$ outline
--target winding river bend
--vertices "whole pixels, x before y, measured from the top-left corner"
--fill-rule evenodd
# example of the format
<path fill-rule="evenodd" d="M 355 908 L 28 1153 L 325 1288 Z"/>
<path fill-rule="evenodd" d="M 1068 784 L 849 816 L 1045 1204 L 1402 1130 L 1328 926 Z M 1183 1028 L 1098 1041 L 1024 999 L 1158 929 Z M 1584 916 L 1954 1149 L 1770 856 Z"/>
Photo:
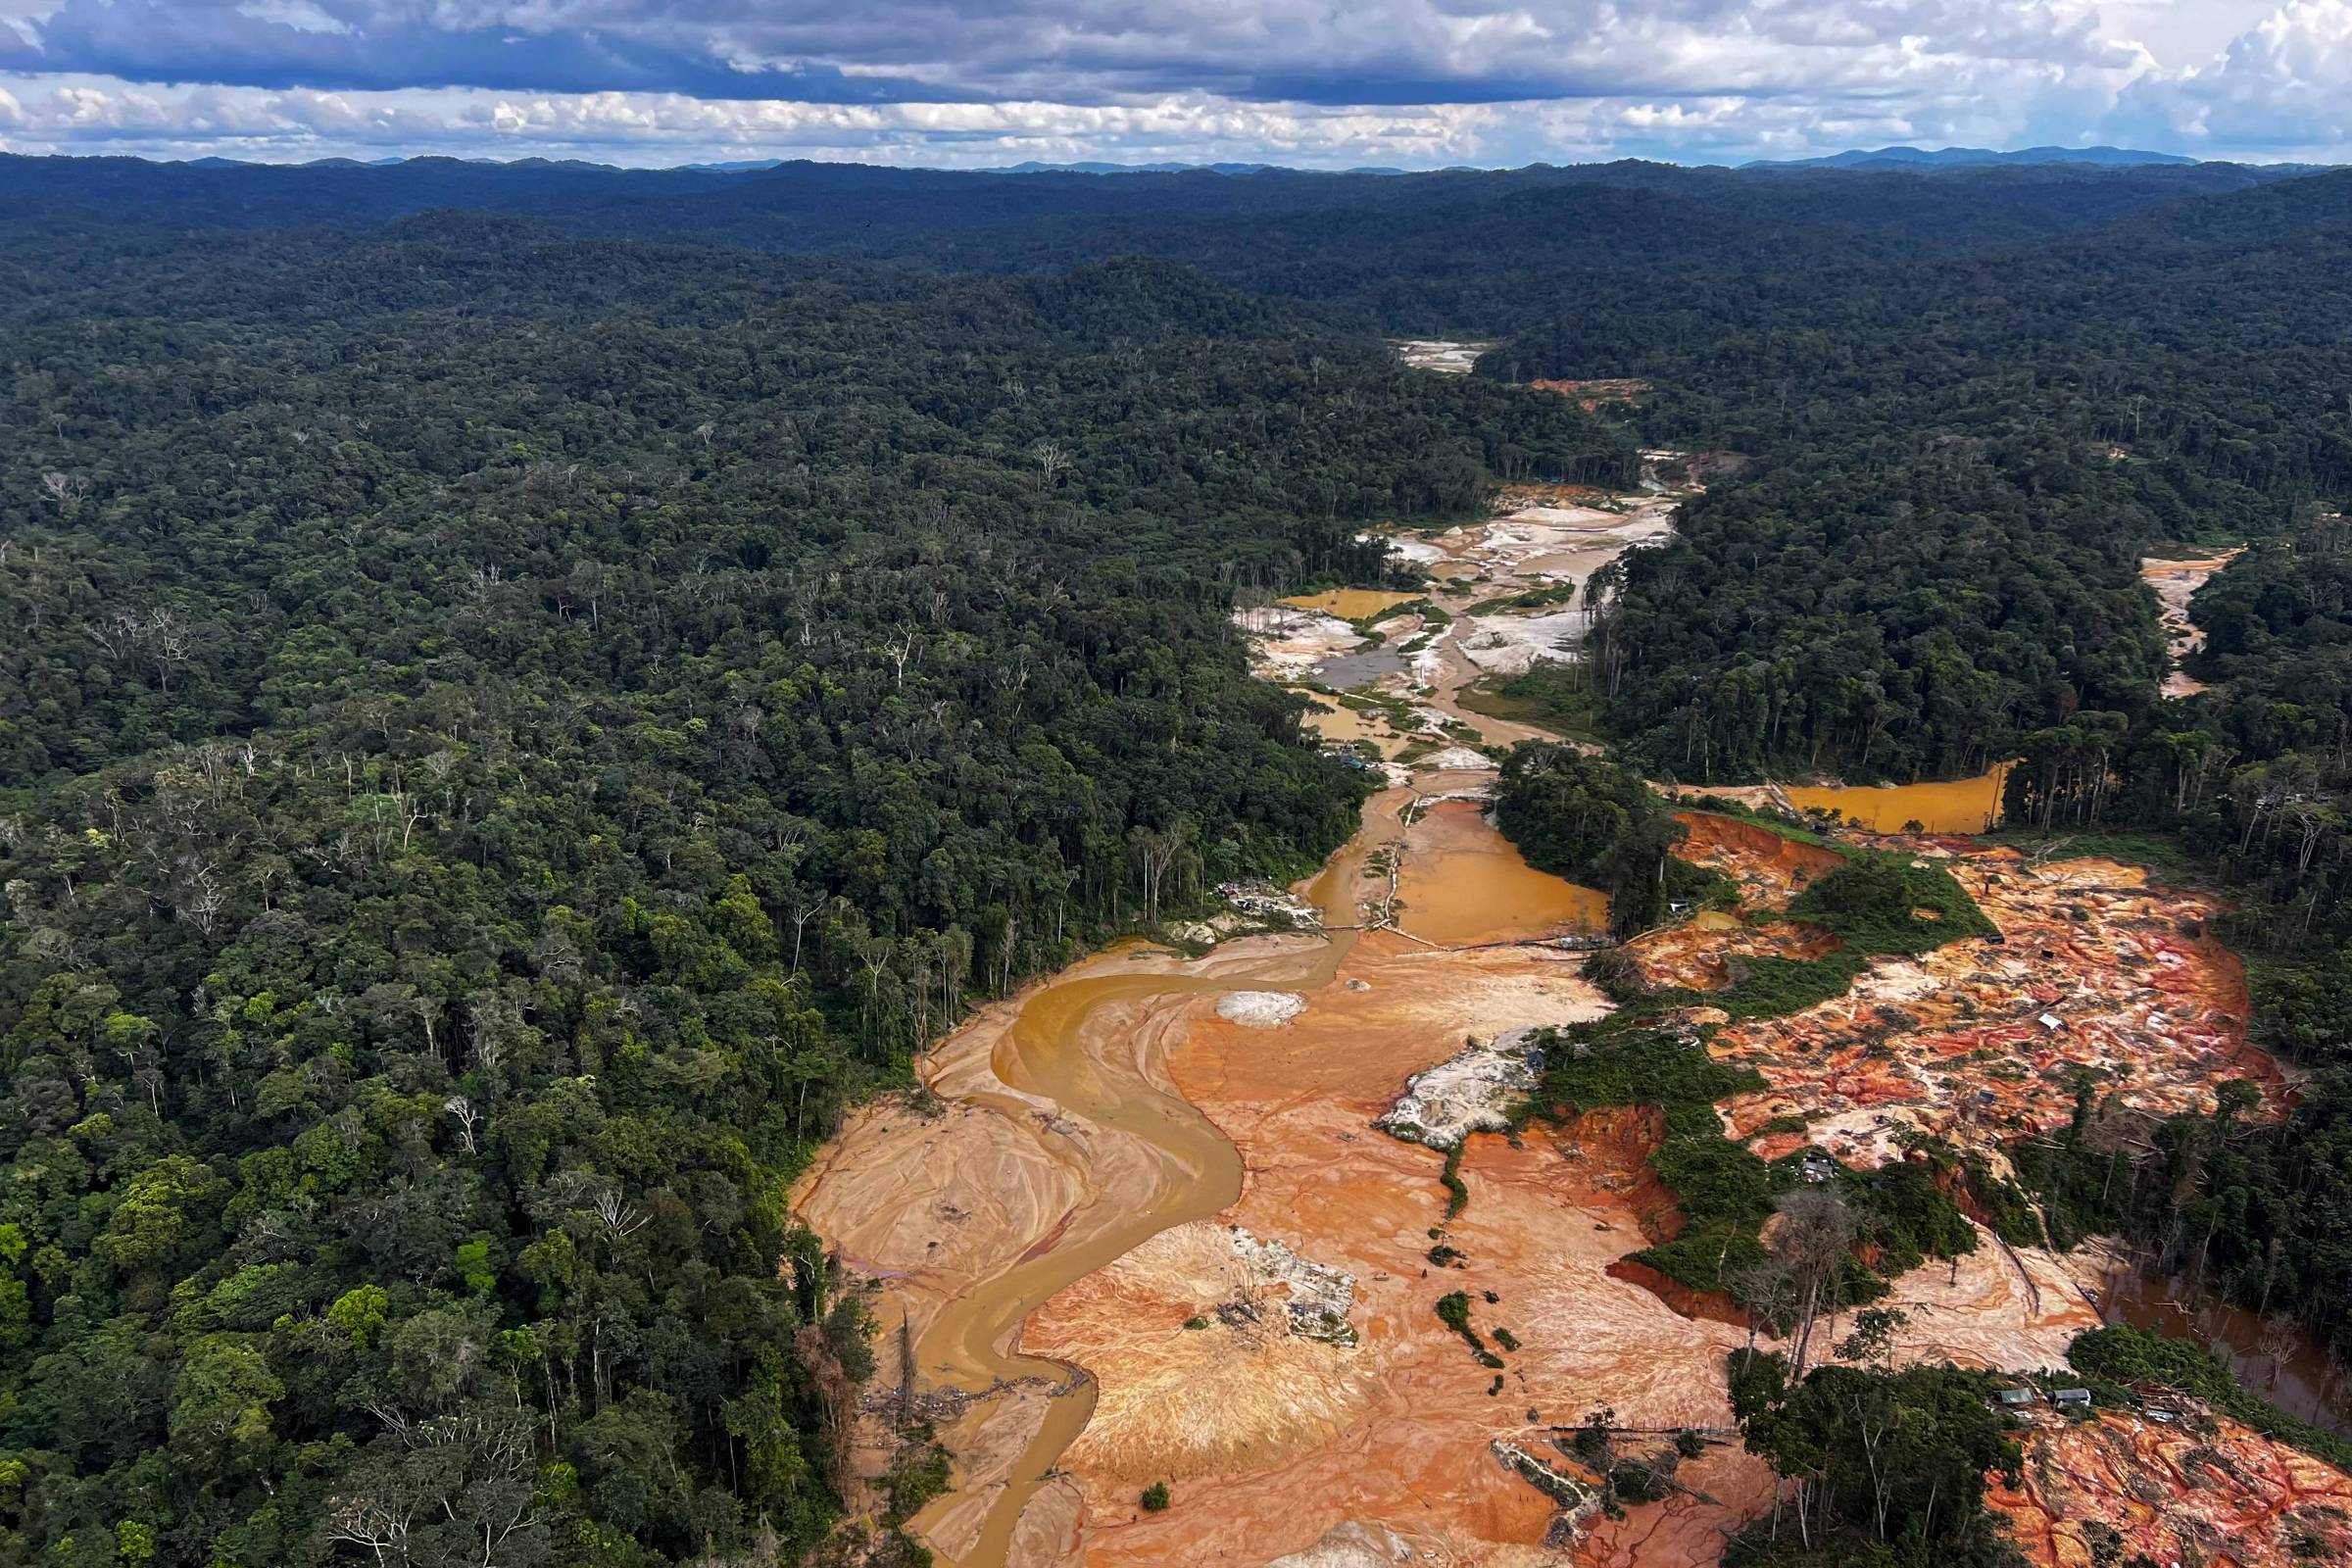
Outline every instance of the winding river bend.
<path fill-rule="evenodd" d="M 1188 961 L 1137 944 L 1095 956 L 980 1016 L 924 1061 L 924 1073 L 948 1107 L 943 1120 L 878 1109 L 846 1131 L 838 1152 L 796 1193 L 795 1207 L 858 1272 L 890 1280 L 889 1303 L 908 1310 L 912 1381 L 929 1396 L 953 1390 L 964 1398 L 944 1434 L 956 1454 L 955 1487 L 908 1522 L 942 1561 L 965 1568 L 1066 1558 L 1084 1515 L 1075 1484 L 1055 1481 L 1056 1465 L 1097 1415 L 1097 1384 L 1074 1363 L 1015 1349 L 1026 1321 L 1052 1298 L 1171 1228 L 1221 1217 L 1245 1198 L 1243 1157 L 1218 1124 L 1169 1087 L 1165 1056 L 1193 1032 L 1207 1002 L 1225 993 L 1264 990 L 1306 994 L 1309 1009 L 1339 1009 L 1366 950 L 1414 962 L 1414 991 L 1376 969 L 1375 995 L 1425 996 L 1429 988 L 1502 984 L 1481 951 L 1606 917 L 1597 894 L 1529 870 L 1467 800 L 1443 798 L 1492 780 L 1491 772 L 1461 770 L 1425 775 L 1368 800 L 1359 831 L 1303 890 L 1328 928 L 1324 935 L 1250 938 Z M 1388 901 L 1396 864 L 1396 927 L 1366 948 L 1353 926 Z M 1443 1027 L 1404 1036 L 1417 1068 L 1448 1049 Z M 1439 961 L 1456 951 L 1470 966 L 1457 974 Z"/>
<path fill-rule="evenodd" d="M 1029 996 L 992 1054 L 992 1067 L 1005 1086 L 1057 1103 L 1062 1112 L 1141 1140 L 1161 1156 L 1162 1185 L 1150 1200 L 1075 1245 L 1041 1244 L 1018 1262 L 944 1305 L 916 1345 L 917 1360 L 933 1381 L 979 1394 L 1031 1378 L 1074 1386 L 1049 1402 L 1043 1424 L 1015 1462 L 972 1545 L 953 1561 L 955 1568 L 997 1568 L 1007 1560 L 1019 1517 L 1094 1412 L 1095 1389 L 1078 1368 L 1010 1349 L 1023 1320 L 1052 1296 L 1171 1226 L 1215 1215 L 1239 1198 L 1244 1178 L 1240 1155 L 1230 1141 L 1193 1105 L 1084 1047 L 1089 1024 L 1111 1007 L 1261 985 L 1309 991 L 1330 983 L 1353 940 L 1358 877 L 1371 846 L 1362 831 L 1324 867 L 1308 894 L 1331 932 L 1309 949 L 1274 955 L 1242 970 L 1211 974 L 1092 975 L 1049 982 Z M 911 1521 L 924 1534 L 947 1498 Z"/>

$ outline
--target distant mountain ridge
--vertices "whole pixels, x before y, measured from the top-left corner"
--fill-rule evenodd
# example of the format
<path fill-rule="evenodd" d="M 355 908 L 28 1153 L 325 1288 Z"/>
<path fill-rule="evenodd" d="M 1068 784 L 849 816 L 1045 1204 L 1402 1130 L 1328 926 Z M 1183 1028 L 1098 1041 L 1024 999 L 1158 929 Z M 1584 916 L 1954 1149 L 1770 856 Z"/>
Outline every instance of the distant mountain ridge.
<path fill-rule="evenodd" d="M 1134 165 L 1102 162 L 1046 163 L 1030 161 L 1019 164 L 976 171 L 980 172 L 1020 174 L 1056 173 L 1117 174 L 1201 172 L 1235 175 L 1274 172 L 1329 172 L 1383 175 L 1401 174 L 1404 170 L 1382 167 L 1357 167 L 1337 171 L 1298 170 L 1290 166 L 1262 163 L 1226 163 L 1193 164 L 1178 162 L 1161 162 Z"/>
<path fill-rule="evenodd" d="M 1906 145 L 1874 149 L 1854 149 L 1807 159 L 1756 160 L 1734 166 L 1738 170 L 1810 170 L 1889 171 L 2051 165 L 2075 165 L 2113 169 L 2194 166 L 2204 161 L 2183 155 L 2103 146 L 2081 148 L 2042 146 L 2008 151 L 1954 147 L 1931 150 Z M 478 168 L 563 170 L 606 173 L 760 173 L 784 168 L 792 161 L 765 158 L 637 168 L 574 159 L 422 156 L 389 156 L 363 161 L 346 157 L 324 157 L 297 166 L 212 156 L 186 160 L 183 167 L 216 171 L 298 167 L 318 169 L 384 169 L 416 164 L 459 164 Z M 1365 166 L 1327 170 L 1255 162 L 1124 164 L 1100 161 L 1029 162 L 957 171 L 909 166 L 901 172 L 916 173 L 1125 175 L 1203 172 L 1234 176 L 1271 173 L 1320 175 L 1400 175 L 1410 172 L 1395 167 Z M 1510 170 L 1482 170 L 1457 166 L 1423 173 L 1510 173 Z M 886 169 L 894 166 L 845 164 L 844 169 Z M 1548 170 L 1554 166 L 1537 164 L 1527 168 Z"/>
<path fill-rule="evenodd" d="M 2195 165 L 2201 160 L 2181 155 L 2108 146 L 2082 148 L 2039 146 L 2010 151 L 1956 147 L 1929 150 L 1908 146 L 1893 146 L 1873 150 L 1855 149 L 1821 157 L 1791 160 L 1757 160 L 1739 166 L 1744 169 L 1777 168 L 1803 169 L 1840 168 L 1845 169 L 1947 168 L 2048 164 L 2082 164 L 2108 168 Z"/>

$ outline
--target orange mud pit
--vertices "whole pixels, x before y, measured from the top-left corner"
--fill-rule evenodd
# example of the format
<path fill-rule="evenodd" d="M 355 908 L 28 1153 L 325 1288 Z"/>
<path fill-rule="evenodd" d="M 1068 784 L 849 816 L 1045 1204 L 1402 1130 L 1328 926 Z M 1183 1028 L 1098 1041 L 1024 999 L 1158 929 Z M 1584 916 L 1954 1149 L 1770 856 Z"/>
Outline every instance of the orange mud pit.
<path fill-rule="evenodd" d="M 1644 982 L 1656 988 L 1680 987 L 1703 992 L 1722 989 L 1731 983 L 1733 962 L 1744 957 L 1816 958 L 1837 951 L 1843 945 L 1832 934 L 1817 927 L 1791 922 L 1751 927 L 1707 910 L 1686 924 L 1655 929 L 1627 944 L 1627 950 L 1640 965 Z"/>
<path fill-rule="evenodd" d="M 2003 763 L 1973 779 L 1885 787 L 1853 786 L 1786 786 L 1782 793 L 1797 810 L 1824 809 L 1839 812 L 1847 821 L 1869 832 L 1887 834 L 1906 831 L 1912 821 L 1929 833 L 1979 833 L 1990 826 L 1999 816 L 2003 783 L 2011 764 Z"/>
<path fill-rule="evenodd" d="M 1845 862 L 1835 850 L 1787 837 L 1755 823 L 1711 812 L 1688 811 L 1677 814 L 1687 836 L 1675 853 L 1684 858 L 1728 875 L 1740 885 L 1742 903 L 1776 909 L 1783 908 L 1810 883 Z"/>
<path fill-rule="evenodd" d="M 1281 599 L 1276 603 L 1295 609 L 1325 612 L 1352 622 L 1422 597 L 1418 594 L 1361 589 L 1336 589 L 1312 595 L 1294 596 Z"/>
<path fill-rule="evenodd" d="M 1538 938 L 1565 930 L 1592 932 L 1607 929 L 1607 896 L 1533 869 L 1484 819 L 1479 802 L 1449 799 L 1430 808 L 1417 821 L 1400 862 L 1397 886 L 1397 925 L 1409 935 L 1443 946 Z"/>
<path fill-rule="evenodd" d="M 2149 889 L 2143 871 L 2094 858 L 2031 867 L 2012 850 L 1959 854 L 1950 866 L 2006 940 L 1956 942 L 1916 959 L 1877 959 L 1846 996 L 1788 1016 L 1724 1027 L 1708 1044 L 1717 1058 L 1757 1068 L 1771 1088 L 1725 1102 L 1723 1114 L 1735 1137 L 1752 1134 L 1774 1117 L 1794 1114 L 1811 1122 L 1806 1134 L 1762 1139 L 1755 1148 L 1769 1158 L 1806 1140 L 1881 1161 L 1889 1156 L 1887 1134 L 1905 1124 L 1982 1146 L 2062 1123 L 2071 1115 L 2077 1072 L 2088 1069 L 2097 1092 L 2154 1115 L 2213 1104 L 2214 1085 L 2229 1077 L 2259 1080 L 2269 1114 L 2283 1108 L 2282 1085 L 2271 1059 L 2245 1043 L 2247 998 L 2242 966 L 2206 929 L 2219 907 L 2200 895 Z"/>
<path fill-rule="evenodd" d="M 1794 921 L 1750 926 L 1737 917 L 1703 909 L 1686 923 L 1653 929 L 1625 945 L 1648 985 L 1708 991 L 1729 985 L 1735 960 L 1747 957 L 1813 958 L 1838 951 L 1841 945 L 1832 933 Z M 1676 852 L 1682 858 L 1729 876 L 1739 885 L 1742 906 L 1771 911 L 1783 908 L 1809 883 L 1844 862 L 1833 850 L 1786 837 L 1757 824 L 1711 812 L 1678 812 L 1687 836 Z"/>
<path fill-rule="evenodd" d="M 2185 1398 L 2160 1400 L 2184 1417 L 2172 1425 L 2113 1411 L 2080 1423 L 2044 1415 L 2020 1442 L 2025 1451 L 2022 1486 L 2012 1490 L 1994 1478 L 1986 1501 L 2009 1521 L 2012 1539 L 2035 1568 L 2080 1568 L 2141 1557 L 2163 1564 L 2201 1562 L 2220 1568 L 2287 1568 L 2352 1561 L 2352 1477 Z"/>

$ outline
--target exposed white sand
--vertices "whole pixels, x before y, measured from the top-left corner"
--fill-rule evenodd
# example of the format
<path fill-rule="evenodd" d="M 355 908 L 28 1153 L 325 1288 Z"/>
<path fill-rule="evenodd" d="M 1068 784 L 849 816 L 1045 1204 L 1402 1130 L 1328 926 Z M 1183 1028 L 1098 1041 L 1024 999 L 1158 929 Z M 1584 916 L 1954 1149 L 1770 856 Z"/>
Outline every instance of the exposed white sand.
<path fill-rule="evenodd" d="M 1215 1005 L 1217 1013 L 1228 1020 L 1254 1028 L 1278 1028 L 1288 1023 L 1306 1007 L 1305 998 L 1296 993 L 1253 991 L 1239 991 L 1223 995 Z"/>

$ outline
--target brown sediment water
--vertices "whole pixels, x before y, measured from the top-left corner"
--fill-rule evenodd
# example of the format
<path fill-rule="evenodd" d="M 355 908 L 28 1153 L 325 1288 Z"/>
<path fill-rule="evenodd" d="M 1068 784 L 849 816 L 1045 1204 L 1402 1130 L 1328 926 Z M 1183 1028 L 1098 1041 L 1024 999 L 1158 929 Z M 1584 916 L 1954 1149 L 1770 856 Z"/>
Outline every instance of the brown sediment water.
<path fill-rule="evenodd" d="M 1305 723 L 1324 741 L 1342 744 L 1364 742 L 1372 746 L 1385 758 L 1395 758 L 1408 743 L 1409 737 L 1400 731 L 1382 713 L 1355 710 L 1316 693 L 1296 691 L 1314 705 L 1306 715 Z"/>
<path fill-rule="evenodd" d="M 1069 1389 L 1048 1401 L 1042 1425 L 1016 1460 L 972 1544 L 956 1557 L 934 1553 L 955 1568 L 998 1568 L 1007 1560 L 1019 1517 L 1092 1415 L 1096 1390 L 1077 1367 L 1010 1349 L 1023 1320 L 1049 1298 L 1172 1226 L 1212 1217 L 1242 1193 L 1242 1159 L 1230 1140 L 1191 1104 L 1085 1048 L 1088 1025 L 1106 1009 L 1262 985 L 1310 990 L 1329 984 L 1355 937 L 1357 880 L 1375 829 L 1370 827 L 1336 854 L 1308 891 L 1332 931 L 1316 948 L 1274 956 L 1246 969 L 1210 975 L 1175 973 L 1093 976 L 1047 984 L 1028 999 L 993 1053 L 993 1071 L 1009 1089 L 1051 1101 L 1062 1111 L 1147 1144 L 1161 1160 L 1160 1189 L 1101 1231 L 1066 1246 L 1049 1240 L 1012 1266 L 943 1304 L 916 1346 L 917 1358 L 933 1382 L 978 1394 L 1034 1379 Z M 909 1521 L 918 1535 L 955 1500 L 952 1493 Z M 1005 1096 L 1007 1112 L 1026 1116 L 1033 1106 Z"/>
<path fill-rule="evenodd" d="M 966 1097 L 1018 1119 L 1031 1116 L 1045 1101 L 1060 1115 L 1148 1146 L 1153 1159 L 1150 1190 L 1117 1195 L 1124 1206 L 1104 1224 L 1056 1230 L 1012 1262 L 941 1304 L 916 1342 L 915 1357 L 929 1383 L 978 1394 L 1044 1385 L 1057 1389 L 968 1544 L 951 1557 L 940 1540 L 968 1532 L 973 1498 L 951 1493 L 910 1521 L 944 1562 L 959 1568 L 999 1568 L 1014 1550 L 1023 1514 L 1096 1412 L 1097 1385 L 1070 1362 L 1014 1350 L 1025 1320 L 1049 1299 L 1170 1228 L 1214 1217 L 1232 1207 L 1244 1191 L 1242 1156 L 1225 1134 L 1187 1100 L 1143 1076 L 1128 1054 L 1108 1048 L 1110 1031 L 1127 1031 L 1134 1020 L 1186 999 L 1259 987 L 1314 993 L 1331 986 L 1353 946 L 1366 859 L 1373 849 L 1407 837 L 1398 813 L 1411 792 L 1394 791 L 1367 806 L 1364 830 L 1337 854 L 1307 891 L 1331 931 L 1320 943 L 1210 972 L 1100 973 L 1099 967 L 1041 987 L 1026 999 L 993 1050 L 989 1065 L 1008 1093 Z M 1440 942 L 1492 941 L 1544 934 L 1565 923 L 1606 924 L 1605 898 L 1530 869 L 1467 801 L 1444 802 L 1413 823 L 1403 864 L 1426 871 L 1428 905 L 1415 909 Z M 933 1529 L 960 1509 L 962 1528 Z"/>
<path fill-rule="evenodd" d="M 1827 808 L 1839 812 L 1849 821 L 1873 833 L 1903 832 L 1907 823 L 1917 822 L 1921 830 L 1933 833 L 1980 833 L 1995 825 L 2000 814 L 2003 783 L 2013 763 L 2003 762 L 1975 778 L 1886 787 L 1855 786 L 1788 786 L 1784 793 L 1797 809 Z"/>
<path fill-rule="evenodd" d="M 1356 621 L 1423 596 L 1413 593 L 1359 589 L 1335 589 L 1316 594 L 1293 596 L 1281 599 L 1276 602 L 1292 609 L 1321 612 L 1348 621 Z"/>
<path fill-rule="evenodd" d="M 2099 1306 L 2104 1320 L 2197 1344 L 2225 1365 L 2242 1386 L 2291 1415 L 2342 1436 L 2352 1437 L 2352 1371 L 2334 1359 L 2313 1334 L 2283 1315 L 2265 1316 L 2212 1298 L 2183 1292 L 2179 1279 L 2163 1279 L 2146 1269 L 2123 1265 L 2102 1280 Z"/>
<path fill-rule="evenodd" d="M 1398 869 L 1396 924 L 1408 934 L 1439 945 L 1542 937 L 1561 930 L 1599 931 L 1608 927 L 1607 896 L 1530 867 L 1510 844 L 1484 822 L 1479 804 L 1465 799 L 1440 802 L 1421 820 Z"/>

